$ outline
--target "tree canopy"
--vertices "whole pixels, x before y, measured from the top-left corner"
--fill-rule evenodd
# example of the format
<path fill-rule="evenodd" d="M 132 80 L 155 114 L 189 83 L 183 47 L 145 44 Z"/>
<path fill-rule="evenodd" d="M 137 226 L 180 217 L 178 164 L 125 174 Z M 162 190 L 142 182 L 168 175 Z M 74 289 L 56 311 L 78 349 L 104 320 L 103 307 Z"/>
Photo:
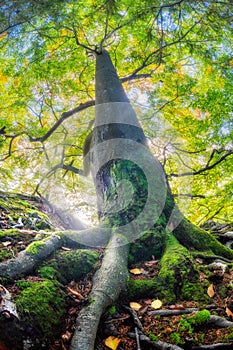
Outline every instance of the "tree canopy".
<path fill-rule="evenodd" d="M 58 201 L 65 197 L 73 207 L 82 201 L 90 206 L 94 192 L 89 178 L 83 178 L 78 169 L 82 169 L 82 150 L 84 141 L 92 127 L 94 115 L 94 61 L 91 54 L 103 48 L 108 50 L 126 90 L 134 105 L 152 151 L 156 154 L 164 167 L 174 194 L 187 211 L 186 215 L 199 224 L 209 219 L 232 221 L 232 204 L 233 104 L 233 5 L 231 1 L 186 1 L 106 0 L 54 1 L 17 0 L 0 2 L 0 90 L 1 94 L 0 105 L 1 190 L 12 189 L 29 193 L 48 193 Z"/>

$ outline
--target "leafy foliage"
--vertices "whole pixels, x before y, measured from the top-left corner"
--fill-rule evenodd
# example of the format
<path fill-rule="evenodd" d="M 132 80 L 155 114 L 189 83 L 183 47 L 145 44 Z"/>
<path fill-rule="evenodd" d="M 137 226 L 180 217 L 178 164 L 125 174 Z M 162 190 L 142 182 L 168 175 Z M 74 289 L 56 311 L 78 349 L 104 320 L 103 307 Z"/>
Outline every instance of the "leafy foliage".
<path fill-rule="evenodd" d="M 104 47 L 108 49 L 119 73 L 125 83 L 125 87 L 136 108 L 151 147 L 164 166 L 174 194 L 179 198 L 180 204 L 194 222 L 201 223 L 207 219 L 232 220 L 232 141 L 233 51 L 232 19 L 233 7 L 231 1 L 171 1 L 121 0 L 39 1 L 31 0 L 14 1 L 0 5 L 0 93 L 0 152 L 2 187 L 30 193 L 37 191 L 44 194 L 48 191 L 54 201 L 64 203 L 64 197 L 71 203 L 83 202 L 85 207 L 93 203 L 94 192 L 89 179 L 85 179 L 64 167 L 71 166 L 75 169 L 82 167 L 82 147 L 94 116 L 94 110 L 85 108 L 93 104 L 94 94 L 94 61 L 87 53 L 94 53 Z"/>

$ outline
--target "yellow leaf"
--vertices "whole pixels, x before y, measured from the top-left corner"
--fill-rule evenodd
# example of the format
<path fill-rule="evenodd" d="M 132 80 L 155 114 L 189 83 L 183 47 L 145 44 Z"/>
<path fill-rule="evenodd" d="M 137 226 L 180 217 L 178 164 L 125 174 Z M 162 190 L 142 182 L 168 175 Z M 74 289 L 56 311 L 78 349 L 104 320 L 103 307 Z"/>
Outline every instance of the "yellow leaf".
<path fill-rule="evenodd" d="M 232 58 L 229 62 L 229 64 L 232 68 L 233 66 L 233 60 Z"/>
<path fill-rule="evenodd" d="M 225 309 L 227 316 L 228 314 L 228 316 L 233 318 L 233 312 L 227 307 L 226 306 L 226 311 Z"/>
<path fill-rule="evenodd" d="M 6 76 L 1 72 L 0 73 L 0 83 L 4 83 L 8 81 L 8 77 Z"/>
<path fill-rule="evenodd" d="M 0 40 L 1 40 L 8 36 L 7 32 L 4 32 L 0 34 Z"/>
<path fill-rule="evenodd" d="M 211 283 L 207 290 L 207 294 L 208 294 L 211 299 L 215 294 L 213 283 L 212 285 Z"/>
<path fill-rule="evenodd" d="M 154 300 L 151 304 L 151 307 L 155 309 L 160 309 L 162 306 L 162 302 L 158 299 Z"/>
<path fill-rule="evenodd" d="M 137 310 L 141 309 L 142 305 L 141 305 L 138 303 L 134 302 L 130 302 L 130 307 L 136 311 L 139 311 Z"/>
<path fill-rule="evenodd" d="M 106 346 L 113 350 L 116 350 L 120 342 L 120 339 L 113 336 L 109 336 L 104 342 Z"/>
<path fill-rule="evenodd" d="M 144 269 L 140 268 L 142 269 L 136 268 L 132 269 L 131 268 L 130 273 L 131 273 L 135 275 L 138 275 L 143 273 L 144 271 Z"/>
<path fill-rule="evenodd" d="M 206 74 L 211 74 L 213 70 L 212 66 L 209 65 L 206 71 Z"/>

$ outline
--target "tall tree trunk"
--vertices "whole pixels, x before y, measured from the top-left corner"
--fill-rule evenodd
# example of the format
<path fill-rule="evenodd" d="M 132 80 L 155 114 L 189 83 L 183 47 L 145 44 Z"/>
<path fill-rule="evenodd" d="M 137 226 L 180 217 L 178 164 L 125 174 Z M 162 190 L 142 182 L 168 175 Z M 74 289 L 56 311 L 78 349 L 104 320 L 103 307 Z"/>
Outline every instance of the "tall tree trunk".
<path fill-rule="evenodd" d="M 166 234 L 158 279 L 145 284 L 148 292 L 148 284 L 152 290 L 153 295 L 157 294 L 169 301 L 173 301 L 177 298 L 199 298 L 203 293 L 199 280 L 199 275 L 194 265 L 194 261 L 188 249 L 193 248 L 201 250 L 212 250 L 212 252 L 233 258 L 233 251 L 221 245 L 209 234 L 190 223 L 181 213 L 175 203 L 163 169 L 158 161 L 151 153 L 147 145 L 146 138 L 135 113 L 124 91 L 108 53 L 104 49 L 96 58 L 96 97 L 95 126 L 92 134 L 90 151 L 87 155 L 96 189 L 99 217 L 103 225 L 109 227 L 113 233 L 105 254 L 102 265 L 95 277 L 92 291 L 90 297 L 90 305 L 83 309 L 77 321 L 77 327 L 71 345 L 70 350 L 93 350 L 97 327 L 101 315 L 107 307 L 113 303 L 126 286 L 128 245 L 135 246 L 139 237 L 143 240 L 144 233 L 159 234 Z M 136 292 L 139 288 L 132 283 L 131 295 L 137 296 Z"/>
<path fill-rule="evenodd" d="M 167 185 L 165 175 L 160 164 L 150 152 L 148 148 L 146 138 L 135 113 L 121 84 L 108 52 L 104 50 L 101 54 L 97 55 L 96 60 L 96 94 L 95 127 L 92 134 L 92 138 L 90 154 L 91 171 L 95 184 L 97 196 L 99 216 L 102 222 L 111 227 L 115 227 L 120 232 L 126 235 L 130 241 L 141 235 L 145 231 L 152 228 L 162 213 L 166 202 L 167 190 Z"/>

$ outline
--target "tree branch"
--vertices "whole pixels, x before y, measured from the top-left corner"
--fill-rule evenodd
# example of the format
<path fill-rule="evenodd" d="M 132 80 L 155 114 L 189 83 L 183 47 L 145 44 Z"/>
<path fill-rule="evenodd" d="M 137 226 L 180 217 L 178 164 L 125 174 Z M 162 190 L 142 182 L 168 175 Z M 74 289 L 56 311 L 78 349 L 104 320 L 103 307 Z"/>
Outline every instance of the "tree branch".
<path fill-rule="evenodd" d="M 61 117 L 55 123 L 44 136 L 38 137 L 33 137 L 29 136 L 29 140 L 32 142 L 43 142 L 47 140 L 51 135 L 62 123 L 65 120 L 69 117 L 77 113 L 90 107 L 95 105 L 95 101 L 93 100 L 82 103 L 80 105 L 69 111 L 62 113 Z"/>
<path fill-rule="evenodd" d="M 233 151 L 231 150 L 227 152 L 226 152 L 222 157 L 213 163 L 214 164 L 209 165 L 209 160 L 207 163 L 205 167 L 200 169 L 196 171 L 191 172 L 187 172 L 179 174 L 177 174 L 173 173 L 168 175 L 168 177 L 178 177 L 189 176 L 198 175 L 202 173 L 212 169 L 223 161 L 228 157 L 233 154 Z M 212 153 L 211 156 L 212 158 Z"/>
<path fill-rule="evenodd" d="M 203 199 L 207 197 L 203 195 L 188 194 L 190 193 L 185 194 L 181 194 L 177 193 L 179 194 L 173 194 L 174 197 L 188 197 L 192 199 L 195 198 L 203 198 Z"/>

